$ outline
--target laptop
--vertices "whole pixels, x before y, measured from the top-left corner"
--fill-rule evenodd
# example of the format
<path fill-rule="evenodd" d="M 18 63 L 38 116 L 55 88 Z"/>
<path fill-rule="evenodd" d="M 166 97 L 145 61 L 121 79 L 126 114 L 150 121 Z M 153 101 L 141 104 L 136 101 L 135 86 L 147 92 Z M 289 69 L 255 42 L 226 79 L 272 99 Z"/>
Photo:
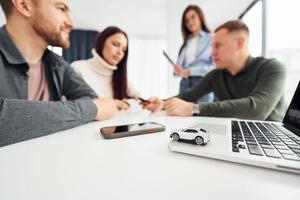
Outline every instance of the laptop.
<path fill-rule="evenodd" d="M 205 157 L 233 162 L 285 171 L 297 173 L 300 173 L 300 81 L 282 123 L 277 122 L 246 120 L 224 118 L 224 122 L 215 125 L 226 126 L 222 134 L 219 130 L 216 134 L 213 126 L 209 129 L 210 135 L 210 141 L 207 145 L 202 146 L 176 141 L 171 141 L 169 144 L 169 149 L 173 151 Z M 202 127 L 201 123 L 194 126 Z"/>

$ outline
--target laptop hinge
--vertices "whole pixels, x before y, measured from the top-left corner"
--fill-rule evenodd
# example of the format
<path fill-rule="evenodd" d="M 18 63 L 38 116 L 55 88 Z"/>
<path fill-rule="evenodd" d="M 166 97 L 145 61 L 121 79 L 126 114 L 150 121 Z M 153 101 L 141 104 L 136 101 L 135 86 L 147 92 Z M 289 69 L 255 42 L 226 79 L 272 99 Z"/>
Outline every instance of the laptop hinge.
<path fill-rule="evenodd" d="M 300 130 L 299 130 L 293 126 L 285 124 L 283 126 L 290 131 L 295 134 L 299 137 L 300 137 Z"/>

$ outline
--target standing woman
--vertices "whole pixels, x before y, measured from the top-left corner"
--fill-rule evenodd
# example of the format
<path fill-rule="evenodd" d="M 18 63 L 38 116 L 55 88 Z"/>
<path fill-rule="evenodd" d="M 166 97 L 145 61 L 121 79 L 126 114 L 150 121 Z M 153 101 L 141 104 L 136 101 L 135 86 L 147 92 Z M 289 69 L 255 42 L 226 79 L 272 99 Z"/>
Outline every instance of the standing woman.
<path fill-rule="evenodd" d="M 117 27 L 112 26 L 108 27 L 101 32 L 96 39 L 95 44 L 95 49 L 92 50 L 93 57 L 87 60 L 81 60 L 73 62 L 72 66 L 77 73 L 86 81 L 97 94 L 100 97 L 106 97 L 115 99 L 122 107 L 126 109 L 127 107 L 122 100 L 130 98 L 136 98 L 138 95 L 138 93 L 128 87 L 127 72 L 128 43 L 128 38 L 126 33 Z"/>
<path fill-rule="evenodd" d="M 202 11 L 199 6 L 193 5 L 189 5 L 185 10 L 182 17 L 181 28 L 183 39 L 183 44 L 180 49 L 177 64 L 174 65 L 174 73 L 182 77 L 180 84 L 180 94 L 184 93 L 196 86 L 200 79 L 204 76 L 214 68 L 212 59 L 211 54 L 211 44 L 212 34 L 209 29 Z M 214 97 L 212 93 L 211 93 L 198 100 L 204 102 L 209 102 L 213 101 Z"/>

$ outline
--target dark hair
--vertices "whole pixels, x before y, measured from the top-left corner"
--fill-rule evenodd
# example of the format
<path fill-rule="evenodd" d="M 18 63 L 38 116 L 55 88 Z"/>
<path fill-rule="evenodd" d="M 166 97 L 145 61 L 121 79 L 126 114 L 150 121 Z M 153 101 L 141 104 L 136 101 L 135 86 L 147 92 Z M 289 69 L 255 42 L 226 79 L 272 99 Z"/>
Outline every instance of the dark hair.
<path fill-rule="evenodd" d="M 218 27 L 217 29 L 216 27 L 215 33 L 222 29 L 226 29 L 228 32 L 229 33 L 236 31 L 243 31 L 247 33 L 249 36 L 249 30 L 246 24 L 240 20 L 232 20 L 227 22 L 226 22 Z"/>
<path fill-rule="evenodd" d="M 179 54 L 185 45 L 186 45 L 187 41 L 188 35 L 191 34 L 191 33 L 186 26 L 185 21 L 185 16 L 190 10 L 194 10 L 197 14 L 200 20 L 202 29 L 203 30 L 207 32 L 211 32 L 209 28 L 208 27 L 204 14 L 202 10 L 199 6 L 195 5 L 189 5 L 184 11 L 182 16 L 181 25 L 181 29 L 183 40 L 184 41 L 183 44 L 180 49 Z"/>
<path fill-rule="evenodd" d="M 0 4 L 4 13 L 6 17 L 10 15 L 11 14 L 13 5 L 11 0 L 0 0 Z"/>
<path fill-rule="evenodd" d="M 129 96 L 127 91 L 128 87 L 127 80 L 127 67 L 128 49 L 128 45 L 123 58 L 117 65 L 117 69 L 114 72 L 112 78 L 112 82 L 113 98 L 115 99 L 119 99 L 128 98 Z M 95 44 L 95 49 L 98 54 L 103 58 L 103 49 L 107 38 L 117 33 L 123 33 L 126 38 L 128 42 L 128 37 L 126 33 L 119 28 L 118 27 L 110 26 L 105 29 L 100 33 L 96 39 Z"/>
<path fill-rule="evenodd" d="M 14 6 L 13 5 L 12 0 L 0 0 L 0 4 L 4 13 L 6 17 L 7 18 L 10 14 L 11 16 L 12 11 Z M 35 6 L 36 5 L 39 3 L 39 0 L 32 0 L 32 2 Z"/>

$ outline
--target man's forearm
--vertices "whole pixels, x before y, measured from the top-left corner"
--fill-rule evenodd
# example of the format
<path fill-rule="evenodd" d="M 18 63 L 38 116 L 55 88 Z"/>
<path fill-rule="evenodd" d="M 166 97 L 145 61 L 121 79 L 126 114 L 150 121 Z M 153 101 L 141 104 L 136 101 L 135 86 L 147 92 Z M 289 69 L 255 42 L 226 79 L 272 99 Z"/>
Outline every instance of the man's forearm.
<path fill-rule="evenodd" d="M 256 97 L 250 96 L 248 97 L 232 100 L 228 100 L 216 102 L 208 103 L 199 103 L 199 107 L 200 113 L 198 113 L 202 116 L 227 117 L 234 117 L 238 118 L 249 119 L 266 120 L 269 115 L 273 111 L 274 107 L 271 102 L 266 101 L 268 100 L 263 99 L 263 101 L 260 97 Z"/>
<path fill-rule="evenodd" d="M 0 146 L 2 146 L 30 139 L 46 135 L 59 131 L 67 129 L 86 123 L 95 119 L 97 109 L 91 100 L 62 101 L 54 102 L 45 102 L 20 100 L 0 99 Z"/>

